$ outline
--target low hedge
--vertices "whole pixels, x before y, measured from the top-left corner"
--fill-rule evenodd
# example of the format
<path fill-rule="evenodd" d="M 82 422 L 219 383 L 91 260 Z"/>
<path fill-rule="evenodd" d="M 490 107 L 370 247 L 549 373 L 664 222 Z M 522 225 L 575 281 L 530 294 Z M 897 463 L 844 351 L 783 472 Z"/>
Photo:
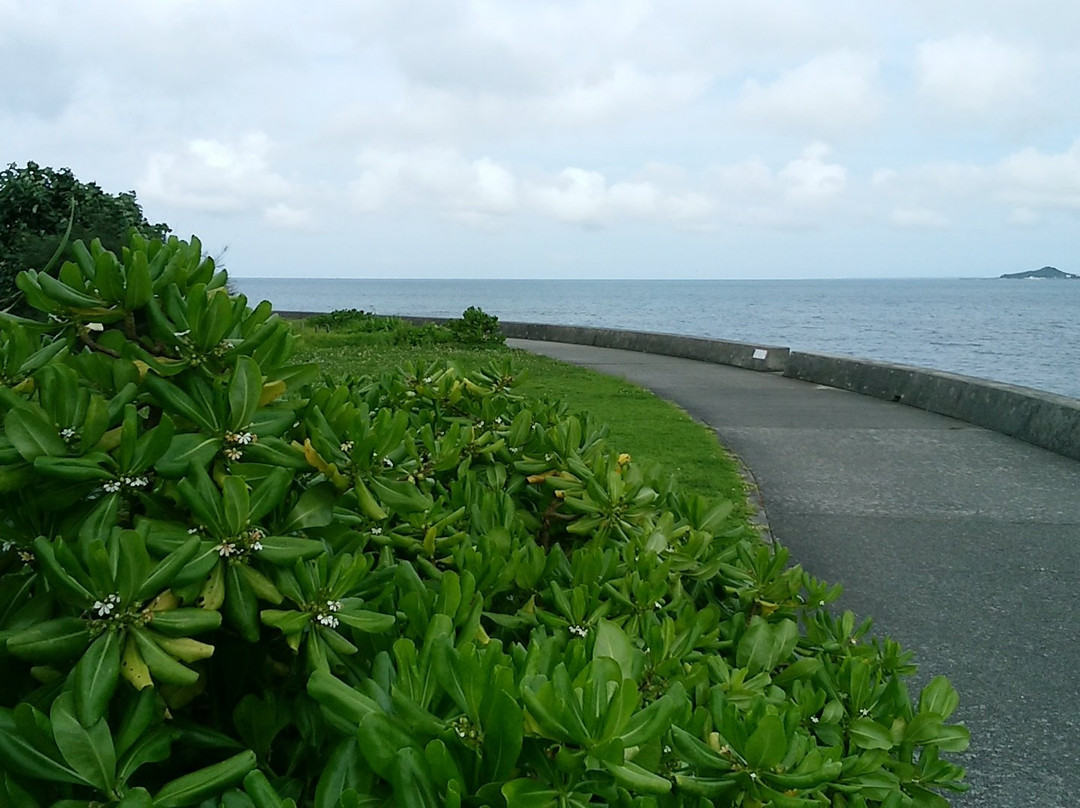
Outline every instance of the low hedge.
<path fill-rule="evenodd" d="M 150 242 L 136 236 L 121 256 L 79 243 L 57 279 L 29 271 L 18 282 L 41 322 L 5 316 L 0 323 L 4 435 L 0 440 L 0 805 L 267 808 L 286 806 L 695 806 L 940 806 L 939 790 L 962 790 L 963 770 L 941 756 L 967 747 L 967 730 L 948 721 L 958 697 L 942 677 L 910 699 L 911 655 L 827 607 L 840 592 L 789 564 L 788 554 L 729 517 L 731 504 L 677 491 L 660 469 L 645 466 L 608 444 L 603 427 L 556 404 L 517 395 L 511 366 L 466 373 L 444 362 L 328 384 L 314 367 L 289 364 L 294 336 L 266 302 L 249 309 L 193 241 Z"/>

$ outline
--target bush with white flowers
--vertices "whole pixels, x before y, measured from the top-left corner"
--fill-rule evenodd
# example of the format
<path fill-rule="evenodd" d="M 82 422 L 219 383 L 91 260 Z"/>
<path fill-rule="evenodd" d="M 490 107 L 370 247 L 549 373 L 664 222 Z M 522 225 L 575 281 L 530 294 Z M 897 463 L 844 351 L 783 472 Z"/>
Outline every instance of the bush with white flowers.
<path fill-rule="evenodd" d="M 627 806 L 937 806 L 941 789 L 961 789 L 962 770 L 942 756 L 966 748 L 967 731 L 948 722 L 958 697 L 942 677 L 909 699 L 910 654 L 825 607 L 839 592 L 789 565 L 788 555 L 729 518 L 730 504 L 678 492 L 663 475 L 609 446 L 603 428 L 554 404 L 516 395 L 509 365 L 465 375 L 449 364 L 413 367 L 343 384 L 322 382 L 317 368 L 290 364 L 294 335 L 265 302 L 251 309 L 192 241 L 150 242 L 136 236 L 121 255 L 78 243 L 57 277 L 24 272 L 18 284 L 41 318 L 0 320 L 0 762 L 0 806 L 280 808 L 284 806 Z"/>

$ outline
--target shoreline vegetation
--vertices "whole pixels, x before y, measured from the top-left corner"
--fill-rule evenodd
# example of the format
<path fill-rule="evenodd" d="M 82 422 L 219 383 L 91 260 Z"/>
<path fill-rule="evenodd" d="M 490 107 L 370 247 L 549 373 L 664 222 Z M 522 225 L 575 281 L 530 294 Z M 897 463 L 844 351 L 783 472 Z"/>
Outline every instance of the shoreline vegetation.
<path fill-rule="evenodd" d="M 357 318 L 353 326 L 344 325 L 345 315 L 339 312 L 337 327 L 326 323 L 336 315 L 318 315 L 292 321 L 294 331 L 300 338 L 296 356 L 300 361 L 317 363 L 330 377 L 366 376 L 411 363 L 427 365 L 440 360 L 451 361 L 467 373 L 499 361 L 510 361 L 518 375 L 518 390 L 529 397 L 563 399 L 572 411 L 595 416 L 609 427 L 611 442 L 631 456 L 661 464 L 686 491 L 730 500 L 739 519 L 750 517 L 746 487 L 737 463 L 719 443 L 714 433 L 673 404 L 634 384 L 519 350 L 510 349 L 497 341 L 469 345 L 440 338 L 436 328 L 412 326 L 396 318 L 371 315 Z M 384 329 L 355 324 L 369 321 L 369 317 L 386 324 Z"/>
<path fill-rule="evenodd" d="M 515 808 L 706 808 L 719 802 L 780 808 L 942 808 L 945 792 L 965 791 L 963 768 L 947 759 L 968 747 L 969 731 L 950 720 L 960 697 L 941 675 L 912 694 L 913 656 L 848 612 L 830 610 L 841 589 L 813 578 L 750 526 L 742 481 L 708 430 L 632 385 L 506 349 L 494 318 L 473 307 L 447 324 L 416 327 L 358 312 L 338 312 L 290 325 L 265 302 L 250 308 L 195 240 L 134 236 L 120 254 L 77 240 L 57 276 L 27 270 L 16 279 L 34 316 L 0 315 L 0 411 L 5 423 L 0 449 L 0 664 L 0 805 L 133 808 L 380 808 L 388 805 Z M 649 460 L 676 457 L 673 472 Z"/>

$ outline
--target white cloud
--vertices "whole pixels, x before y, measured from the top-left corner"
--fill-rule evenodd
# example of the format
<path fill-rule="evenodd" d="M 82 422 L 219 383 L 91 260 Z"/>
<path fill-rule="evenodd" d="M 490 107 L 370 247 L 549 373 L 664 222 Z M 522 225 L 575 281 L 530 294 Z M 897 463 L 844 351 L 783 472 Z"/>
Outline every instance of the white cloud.
<path fill-rule="evenodd" d="M 605 226 L 626 219 L 641 219 L 691 225 L 708 217 L 714 206 L 703 193 L 676 187 L 666 188 L 651 180 L 638 179 L 610 182 L 602 172 L 570 166 L 556 173 L 528 172 L 524 178 L 488 157 L 470 161 L 452 149 L 424 149 L 412 151 L 367 150 L 360 156 L 361 176 L 352 184 L 351 195 L 356 211 L 367 214 L 390 213 L 404 210 L 433 209 L 442 215 L 475 224 L 491 224 L 495 218 L 516 214 L 534 215 L 560 222 L 594 227 Z"/>
<path fill-rule="evenodd" d="M 147 200 L 158 201 L 181 208 L 212 212 L 233 213 L 268 207 L 292 194 L 291 184 L 271 168 L 269 160 L 272 148 L 270 138 L 263 132 L 254 132 L 232 140 L 193 139 L 177 152 L 154 152 L 149 156 L 143 177 L 139 183 L 140 192 Z"/>
<path fill-rule="evenodd" d="M 791 161 L 777 174 L 784 187 L 784 196 L 787 201 L 802 206 L 814 206 L 829 202 L 842 194 L 847 185 L 847 170 L 840 164 L 825 162 L 831 150 L 824 144 L 814 143 L 807 147 L 801 156 Z"/>
<path fill-rule="evenodd" d="M 870 176 L 870 188 L 883 199 L 907 208 L 935 208 L 937 203 L 963 201 L 975 197 L 985 197 L 991 190 L 990 178 L 986 167 L 971 163 L 943 162 L 933 162 L 902 169 L 879 169 Z"/>
<path fill-rule="evenodd" d="M 435 209 L 446 215 L 477 221 L 479 217 L 503 216 L 512 213 L 518 208 L 518 181 L 508 169 L 487 158 L 470 161 L 451 149 L 427 148 L 410 151 L 364 150 L 358 159 L 361 170 L 360 177 L 351 184 L 350 194 L 355 208 L 361 213 L 380 213 L 406 209 Z"/>
<path fill-rule="evenodd" d="M 403 83 L 391 97 L 366 99 L 346 104 L 333 112 L 327 129 L 336 140 L 352 144 L 358 139 L 384 146 L 406 142 L 410 144 L 470 145 L 494 139 L 564 134 L 577 130 L 594 131 L 635 122 L 649 122 L 695 102 L 707 88 L 706 74 L 647 72 L 631 63 L 617 63 L 581 76 L 567 76 L 563 81 L 530 91 L 455 89 L 423 84 Z"/>
<path fill-rule="evenodd" d="M 1080 209 L 1080 139 L 1061 154 L 1045 154 L 1033 148 L 1027 148 L 1004 159 L 996 168 L 998 188 L 996 195 L 1001 200 L 1028 208 L 1051 208 Z"/>
<path fill-rule="evenodd" d="M 847 51 L 838 51 L 817 57 L 796 68 L 785 72 L 771 84 L 763 85 L 753 78 L 745 83 L 739 102 L 739 113 L 744 120 L 774 126 L 783 131 L 830 137 L 850 136 L 872 124 L 878 119 L 884 107 L 883 95 L 877 86 L 878 66 L 876 60 L 864 54 Z"/>
<path fill-rule="evenodd" d="M 690 103 L 703 92 L 706 84 L 704 76 L 692 74 L 650 74 L 629 63 L 618 63 L 592 80 L 568 84 L 535 104 L 534 116 L 540 123 L 561 125 L 584 126 L 635 119 L 649 116 Z"/>
<path fill-rule="evenodd" d="M 1002 41 L 991 35 L 958 34 L 947 38 L 928 41 L 919 46 L 916 63 L 916 76 L 919 94 L 948 118 L 980 121 L 1013 116 L 1032 107 L 1037 101 L 1036 81 L 1040 71 L 1039 59 L 1034 52 Z"/>
<path fill-rule="evenodd" d="M 932 163 L 903 170 L 885 169 L 874 172 L 870 185 L 880 197 L 906 211 L 937 210 L 943 205 L 972 209 L 995 204 L 1009 206 L 1009 221 L 1019 224 L 1029 224 L 1037 220 L 1041 211 L 1055 210 L 1080 211 L 1080 139 L 1060 153 L 1046 153 L 1033 148 L 1026 148 L 995 162 L 982 165 L 971 163 Z"/>
<path fill-rule="evenodd" d="M 560 221 L 579 224 L 594 225 L 605 223 L 610 215 L 608 208 L 608 190 L 605 177 L 601 173 L 572 167 L 562 170 L 555 180 L 532 188 L 530 198 L 532 207 L 541 214 Z"/>

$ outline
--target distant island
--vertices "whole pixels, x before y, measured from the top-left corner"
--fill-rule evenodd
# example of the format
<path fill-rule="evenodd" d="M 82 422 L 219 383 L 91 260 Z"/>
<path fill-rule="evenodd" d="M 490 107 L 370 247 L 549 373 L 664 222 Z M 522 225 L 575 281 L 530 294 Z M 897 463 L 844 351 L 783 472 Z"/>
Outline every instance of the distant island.
<path fill-rule="evenodd" d="M 1040 269 L 1036 270 L 1017 273 L 1008 273 L 1000 276 L 1001 279 L 1069 279 L 1080 280 L 1080 275 L 1067 273 L 1050 266 L 1045 266 Z"/>

